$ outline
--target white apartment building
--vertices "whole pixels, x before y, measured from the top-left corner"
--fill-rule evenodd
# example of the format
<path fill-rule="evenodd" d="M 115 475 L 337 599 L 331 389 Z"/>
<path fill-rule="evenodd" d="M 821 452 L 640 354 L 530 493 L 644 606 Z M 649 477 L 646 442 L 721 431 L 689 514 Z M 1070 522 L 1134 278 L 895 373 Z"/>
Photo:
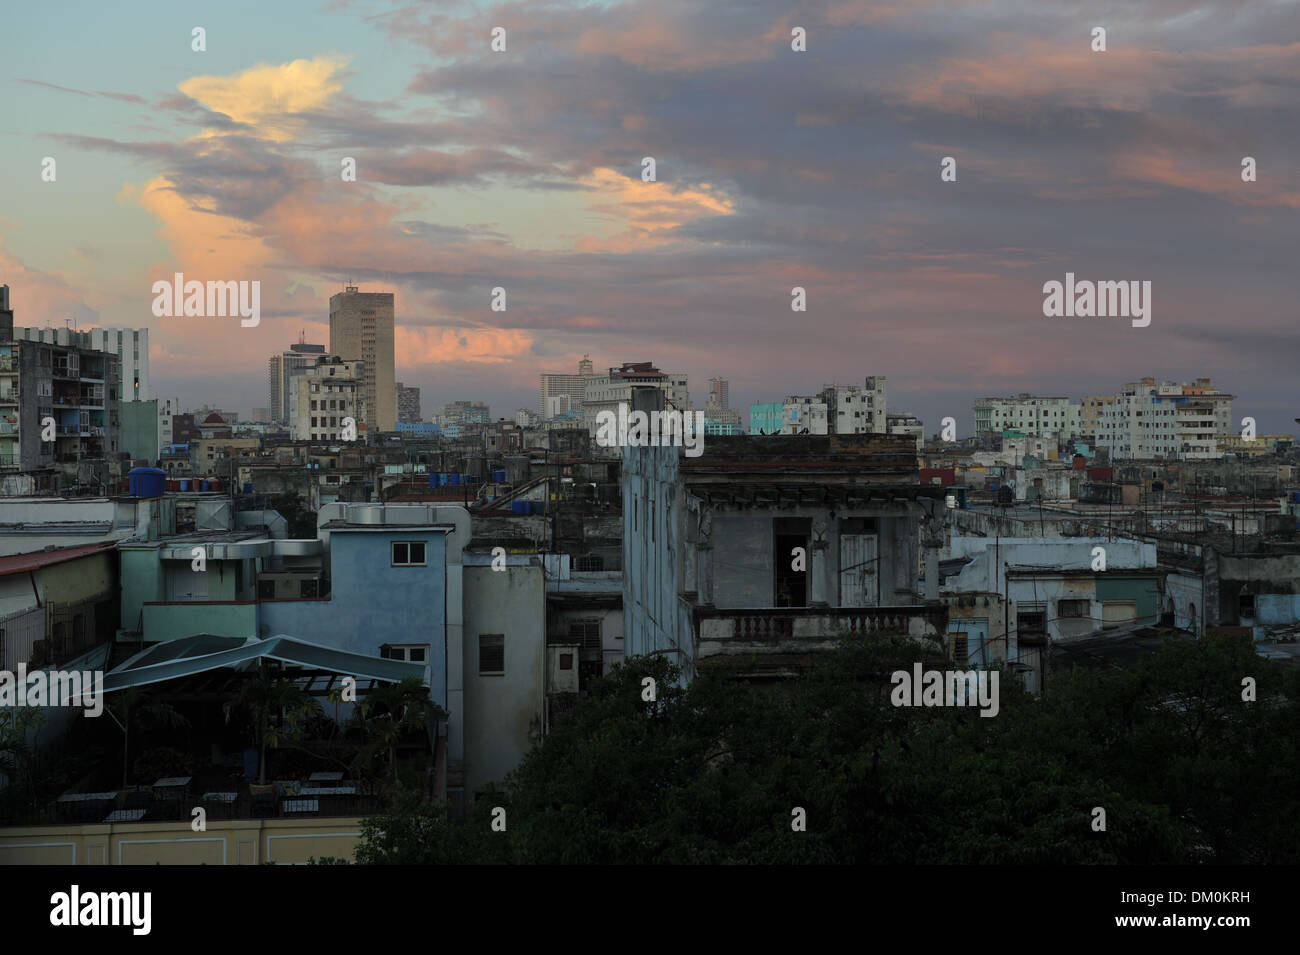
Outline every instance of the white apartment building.
<path fill-rule="evenodd" d="M 824 386 L 819 396 L 821 402 L 825 404 L 827 411 L 827 427 L 830 433 L 845 434 L 876 433 L 885 434 L 888 429 L 888 419 L 886 405 L 886 376 L 870 376 L 865 378 L 863 387 L 832 384 Z"/>
<path fill-rule="evenodd" d="M 924 439 L 924 426 L 922 421 L 914 415 L 905 413 L 890 413 L 886 416 L 887 424 L 887 433 L 895 435 L 905 435 L 913 437 L 919 450 L 921 449 Z"/>
<path fill-rule="evenodd" d="M 161 455 L 173 441 L 173 419 L 176 415 L 184 413 L 178 398 L 159 399 L 157 408 L 158 412 L 158 440 L 159 454 Z"/>
<path fill-rule="evenodd" d="M 978 399 L 974 405 L 974 421 L 976 435 L 997 436 L 1009 429 L 1016 429 L 1028 434 L 1043 437 L 1059 434 L 1062 441 L 1080 436 L 1081 407 L 1066 397 L 1041 397 L 1023 393 L 1013 397 L 989 397 Z"/>
<path fill-rule="evenodd" d="M 1190 385 L 1167 382 L 1157 385 L 1151 377 L 1127 384 L 1122 392 L 1101 408 L 1100 429 L 1097 434 L 1097 446 L 1108 451 L 1112 460 L 1135 460 L 1161 458 L 1168 460 L 1214 459 L 1221 456 L 1220 439 L 1234 434 L 1232 412 L 1233 396 L 1219 392 L 1207 378 L 1200 378 Z"/>
<path fill-rule="evenodd" d="M 96 327 L 76 331 L 69 327 L 14 327 L 13 332 L 14 338 L 106 352 L 118 356 L 120 375 L 118 394 L 121 401 L 144 401 L 150 399 L 148 328 L 136 329 L 116 327 Z"/>
<path fill-rule="evenodd" d="M 828 434 L 828 428 L 828 405 L 819 396 L 787 396 L 782 403 L 782 434 Z"/>
<path fill-rule="evenodd" d="M 539 374 L 540 390 L 539 412 L 546 418 L 581 410 L 583 401 L 586 381 L 594 377 L 593 364 L 591 360 L 585 357 L 579 363 L 578 374 L 550 373 Z M 569 404 L 561 411 L 552 413 L 551 409 L 556 406 L 553 402 L 567 398 Z"/>
<path fill-rule="evenodd" d="M 586 378 L 582 403 L 584 423 L 590 434 L 596 436 L 598 414 L 602 411 L 609 411 L 617 415 L 620 404 L 631 404 L 632 389 L 638 387 L 654 387 L 664 391 L 664 408 L 685 411 L 689 410 L 690 404 L 687 376 L 662 372 L 649 362 L 638 362 L 610 368 L 608 374 Z"/>
<path fill-rule="evenodd" d="M 357 425 L 356 441 L 363 439 L 366 433 L 366 381 L 364 363 L 359 360 L 346 360 L 333 356 L 320 359 L 317 366 L 289 378 L 290 402 L 293 413 L 291 421 L 291 436 L 297 440 L 328 441 L 348 440 L 344 436 L 345 418 L 351 417 Z"/>

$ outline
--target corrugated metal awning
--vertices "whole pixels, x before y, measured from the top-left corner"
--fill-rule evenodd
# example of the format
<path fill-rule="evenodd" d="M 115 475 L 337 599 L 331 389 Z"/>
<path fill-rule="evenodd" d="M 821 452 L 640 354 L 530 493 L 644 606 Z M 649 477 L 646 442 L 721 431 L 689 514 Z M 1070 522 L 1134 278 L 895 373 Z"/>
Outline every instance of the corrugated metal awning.
<path fill-rule="evenodd" d="M 138 653 L 106 675 L 104 679 L 104 693 L 185 677 L 222 668 L 236 668 L 263 658 L 315 670 L 323 670 L 365 679 L 396 683 L 411 676 L 423 682 L 426 668 L 424 664 L 378 658 L 322 646 L 282 635 L 261 639 L 198 635 L 161 644 Z"/>

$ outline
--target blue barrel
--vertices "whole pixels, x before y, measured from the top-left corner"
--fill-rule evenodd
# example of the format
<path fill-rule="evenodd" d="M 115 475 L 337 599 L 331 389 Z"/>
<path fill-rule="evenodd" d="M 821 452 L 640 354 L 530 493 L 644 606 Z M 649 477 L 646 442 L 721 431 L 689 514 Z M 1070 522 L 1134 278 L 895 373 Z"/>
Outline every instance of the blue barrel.
<path fill-rule="evenodd" d="M 514 501 L 511 505 L 511 509 L 514 514 L 521 515 L 525 515 L 529 513 L 529 501 Z"/>
<path fill-rule="evenodd" d="M 436 473 L 428 473 L 428 487 L 436 487 L 438 486 Z"/>
<path fill-rule="evenodd" d="M 243 492 L 246 494 L 253 494 L 253 484 L 250 482 L 243 485 Z"/>
<path fill-rule="evenodd" d="M 504 483 L 506 479 L 506 472 L 503 468 L 502 470 L 492 470 L 492 481 L 496 483 Z"/>
<path fill-rule="evenodd" d="M 190 491 L 190 481 L 186 479 L 182 479 L 179 483 L 180 483 L 180 491 L 185 492 Z"/>
<path fill-rule="evenodd" d="M 448 481 L 447 483 L 451 486 L 459 486 L 460 482 L 460 474 L 454 472 L 447 475 Z"/>
<path fill-rule="evenodd" d="M 162 469 L 144 467 L 131 469 L 128 473 L 128 488 L 130 496 L 145 498 L 152 498 L 164 496 L 166 482 L 166 474 Z"/>
<path fill-rule="evenodd" d="M 202 480 L 200 485 L 203 492 L 207 492 L 210 491 L 210 482 L 206 480 Z"/>

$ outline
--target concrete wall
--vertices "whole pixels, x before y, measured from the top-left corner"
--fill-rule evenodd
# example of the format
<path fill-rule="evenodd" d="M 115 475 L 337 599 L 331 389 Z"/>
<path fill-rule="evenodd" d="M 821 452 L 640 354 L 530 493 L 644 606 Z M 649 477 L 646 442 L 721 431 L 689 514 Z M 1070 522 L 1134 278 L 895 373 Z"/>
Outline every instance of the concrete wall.
<path fill-rule="evenodd" d="M 151 467 L 159 457 L 157 400 L 147 401 L 122 401 L 119 412 L 120 430 L 119 449 L 128 452 L 132 458 L 145 459 Z"/>
<path fill-rule="evenodd" d="M 151 546 L 135 548 L 129 545 L 119 548 L 122 588 L 121 611 L 121 629 L 131 631 L 140 630 L 144 604 L 153 601 L 164 601 L 166 597 L 165 577 L 157 548 Z"/>
<path fill-rule="evenodd" d="M 147 605 L 143 608 L 144 634 L 148 641 L 168 641 L 201 634 L 247 638 L 257 636 L 258 624 L 258 609 L 256 603 L 217 603 L 196 601 L 180 603 Z"/>
<path fill-rule="evenodd" d="M 464 770 L 466 791 L 470 796 L 489 782 L 500 781 L 517 766 L 541 731 L 545 688 L 546 631 L 545 582 L 540 565 L 530 560 L 509 565 L 504 571 L 493 571 L 490 566 L 465 566 L 464 571 L 465 622 L 462 666 L 465 696 Z M 505 666 L 503 675 L 479 675 L 478 636 L 487 633 L 504 635 Z"/>
<path fill-rule="evenodd" d="M 193 832 L 189 820 L 174 822 L 17 827 L 0 829 L 0 865 L 256 865 L 267 861 L 282 864 L 304 864 L 309 858 L 338 857 L 350 860 L 361 833 L 361 819 L 352 817 L 208 821 L 206 832 Z"/>
<path fill-rule="evenodd" d="M 660 652 L 682 668 L 684 681 L 695 678 L 695 641 L 689 605 L 677 596 L 684 585 L 683 567 L 679 567 L 679 555 L 695 542 L 687 543 L 686 532 L 688 519 L 684 495 L 677 482 L 680 449 L 669 447 L 628 447 L 622 450 L 624 615 L 627 657 Z M 655 526 L 653 538 L 647 525 L 652 501 Z"/>

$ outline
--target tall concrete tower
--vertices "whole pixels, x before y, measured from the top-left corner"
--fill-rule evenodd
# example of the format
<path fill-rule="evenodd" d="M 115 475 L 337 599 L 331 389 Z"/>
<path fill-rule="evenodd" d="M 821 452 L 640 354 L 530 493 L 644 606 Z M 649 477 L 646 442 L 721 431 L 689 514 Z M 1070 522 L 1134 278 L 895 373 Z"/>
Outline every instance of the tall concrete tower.
<path fill-rule="evenodd" d="M 360 360 L 364 362 L 366 424 L 368 432 L 396 430 L 395 352 L 394 333 L 395 317 L 394 294 L 390 292 L 361 293 L 356 286 L 348 285 L 344 291 L 330 297 L 330 332 L 329 353 L 347 360 Z"/>

